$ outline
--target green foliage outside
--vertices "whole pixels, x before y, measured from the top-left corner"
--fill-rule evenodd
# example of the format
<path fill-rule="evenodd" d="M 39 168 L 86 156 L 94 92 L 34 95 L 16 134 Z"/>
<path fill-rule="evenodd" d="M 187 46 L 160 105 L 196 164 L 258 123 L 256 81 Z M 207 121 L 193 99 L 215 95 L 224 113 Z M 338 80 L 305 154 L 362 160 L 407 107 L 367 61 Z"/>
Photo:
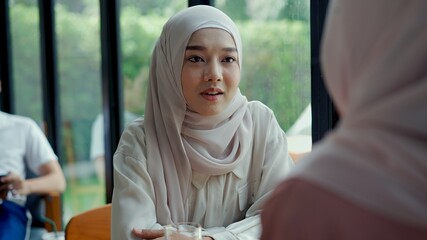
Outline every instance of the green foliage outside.
<path fill-rule="evenodd" d="M 240 28 L 243 41 L 244 50 L 243 55 L 243 73 L 241 83 L 241 90 L 247 96 L 249 100 L 259 100 L 272 108 L 280 124 L 284 130 L 288 129 L 294 122 L 302 111 L 310 103 L 310 66 L 309 35 L 308 26 L 302 22 L 295 21 L 279 20 L 281 21 L 259 22 L 250 21 L 238 23 Z"/>
<path fill-rule="evenodd" d="M 39 24 L 38 17 L 38 12 L 36 8 L 17 5 L 13 10 L 11 14 L 11 37 L 12 53 L 13 51 L 12 61 L 13 73 L 15 92 L 15 108 L 17 112 L 31 117 L 36 120 L 40 121 L 42 116 L 41 95 L 41 82 L 40 59 L 40 37 L 38 28 Z"/>
<path fill-rule="evenodd" d="M 241 88 L 243 93 L 250 99 L 260 100 L 276 111 L 282 128 L 287 129 L 309 102 L 310 97 L 309 66 L 309 30 L 306 22 L 298 21 L 279 20 L 262 22 L 248 21 L 238 22 L 244 43 L 244 61 Z M 87 16 L 81 17 L 79 13 L 69 12 L 60 7 L 56 7 L 56 27 L 57 37 L 61 107 L 63 110 L 61 119 L 94 119 L 97 113 L 94 109 L 100 109 L 102 98 L 100 88 L 100 57 L 99 20 L 97 16 Z M 32 39 L 38 39 L 36 15 L 38 10 L 34 7 L 16 6 L 12 10 L 13 26 L 13 49 L 19 52 L 14 60 L 14 77 L 22 97 L 17 106 L 23 112 L 30 116 L 38 116 L 42 107 L 37 105 L 40 94 L 33 91 L 40 89 L 39 71 L 39 52 L 38 41 L 29 41 L 28 36 L 33 36 Z M 135 80 L 141 72 L 146 73 L 149 67 L 153 44 L 167 18 L 154 15 L 142 16 L 131 8 L 125 8 L 122 12 L 121 22 L 122 60 L 122 71 L 125 80 Z M 143 113 L 143 109 L 139 109 L 139 113 Z"/>

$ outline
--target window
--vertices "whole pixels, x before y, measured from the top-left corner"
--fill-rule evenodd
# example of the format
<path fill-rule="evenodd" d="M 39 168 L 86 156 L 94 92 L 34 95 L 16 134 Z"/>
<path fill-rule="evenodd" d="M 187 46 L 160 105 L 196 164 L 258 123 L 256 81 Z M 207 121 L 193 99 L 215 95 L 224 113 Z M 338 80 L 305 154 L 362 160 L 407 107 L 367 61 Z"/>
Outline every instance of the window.
<path fill-rule="evenodd" d="M 43 121 L 42 110 L 42 103 L 40 51 L 39 18 L 39 14 L 37 5 L 37 1 L 17 1 L 10 3 L 10 22 L 12 49 L 12 67 L 14 86 L 14 102 L 15 112 L 20 115 L 30 117 L 41 125 Z"/>
<path fill-rule="evenodd" d="M 289 149 L 294 158 L 298 158 L 300 154 L 311 150 L 311 86 L 310 43 L 309 0 L 265 0 L 261 1 L 239 0 L 218 0 L 214 2 L 217 7 L 227 13 L 237 24 L 241 32 L 243 44 L 243 61 L 241 85 L 241 91 L 250 100 L 259 100 L 271 108 L 275 113 L 280 125 L 288 135 Z"/>
<path fill-rule="evenodd" d="M 97 175 L 95 158 L 95 154 L 91 154 L 92 126 L 98 115 L 102 112 L 101 79 L 100 25 L 99 1 L 79 1 L 57 0 L 55 4 L 55 23 L 57 46 L 58 76 L 60 96 L 60 108 L 62 135 L 62 165 L 67 181 L 67 188 L 63 198 L 64 219 L 66 223 L 71 216 L 105 203 L 105 186 L 102 176 Z"/>

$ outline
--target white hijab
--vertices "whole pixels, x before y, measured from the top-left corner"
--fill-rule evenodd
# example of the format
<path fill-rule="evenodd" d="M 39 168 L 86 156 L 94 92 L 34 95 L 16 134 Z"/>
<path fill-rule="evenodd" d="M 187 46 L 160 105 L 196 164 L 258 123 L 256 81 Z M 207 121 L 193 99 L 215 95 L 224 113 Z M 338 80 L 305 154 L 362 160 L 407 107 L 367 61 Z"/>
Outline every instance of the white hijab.
<path fill-rule="evenodd" d="M 375 0 L 341 0 L 331 2 L 328 14 L 322 48 L 322 63 L 327 86 L 341 115 L 339 126 L 314 148 L 312 154 L 301 160 L 294 175 L 316 183 L 358 204 L 391 218 L 420 226 L 427 227 L 427 13 L 427 0 Z"/>
<path fill-rule="evenodd" d="M 159 222 L 180 221 L 187 221 L 187 215 L 184 206 L 191 184 L 192 169 L 201 173 L 211 175 L 218 175 L 231 172 L 240 161 L 242 154 L 250 150 L 250 144 L 246 139 L 250 139 L 251 129 L 243 129 L 240 124 L 244 121 L 249 121 L 244 116 L 247 109 L 247 99 L 238 92 L 228 107 L 220 114 L 209 117 L 203 117 L 195 113 L 187 111 L 181 83 L 181 73 L 186 46 L 193 32 L 203 28 L 217 28 L 225 30 L 232 35 L 237 47 L 239 58 L 239 63 L 241 67 L 241 40 L 237 27 L 229 17 L 214 7 L 200 5 L 185 9 L 168 20 L 154 49 L 150 73 L 144 125 L 147 145 L 147 167 L 155 187 L 156 201 L 161 202 L 157 206 L 169 206 L 170 209 L 156 208 Z"/>

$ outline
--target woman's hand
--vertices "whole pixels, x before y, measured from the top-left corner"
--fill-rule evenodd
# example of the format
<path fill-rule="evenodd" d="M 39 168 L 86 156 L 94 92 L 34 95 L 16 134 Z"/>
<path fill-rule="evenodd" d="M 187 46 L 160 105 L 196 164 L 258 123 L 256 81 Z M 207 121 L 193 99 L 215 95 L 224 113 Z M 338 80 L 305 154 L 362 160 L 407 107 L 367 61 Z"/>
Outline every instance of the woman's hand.
<path fill-rule="evenodd" d="M 139 229 L 133 229 L 132 232 L 135 236 L 139 237 L 142 239 L 150 239 L 161 240 L 165 239 L 164 236 L 164 231 L 162 230 Z M 174 240 L 192 240 L 192 238 L 190 237 L 178 234 L 173 234 L 173 235 L 169 237 Z M 204 237 L 201 239 L 206 240 L 211 240 L 214 238 L 208 237 Z"/>
<path fill-rule="evenodd" d="M 133 229 L 132 232 L 134 235 L 142 239 L 165 239 L 163 238 L 164 234 L 164 231 L 162 230 L 141 229 Z"/>

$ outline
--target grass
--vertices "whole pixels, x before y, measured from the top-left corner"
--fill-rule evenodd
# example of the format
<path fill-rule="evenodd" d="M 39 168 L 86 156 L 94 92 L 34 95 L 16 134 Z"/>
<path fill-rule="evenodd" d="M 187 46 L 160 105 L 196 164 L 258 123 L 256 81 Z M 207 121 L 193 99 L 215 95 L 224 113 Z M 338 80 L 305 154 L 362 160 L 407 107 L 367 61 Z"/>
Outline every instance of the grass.
<path fill-rule="evenodd" d="M 66 225 L 72 216 L 78 214 L 95 207 L 101 206 L 105 204 L 105 185 L 97 179 L 96 175 L 93 175 L 82 178 L 74 179 L 67 178 L 67 188 L 63 195 L 63 216 L 64 226 Z"/>

